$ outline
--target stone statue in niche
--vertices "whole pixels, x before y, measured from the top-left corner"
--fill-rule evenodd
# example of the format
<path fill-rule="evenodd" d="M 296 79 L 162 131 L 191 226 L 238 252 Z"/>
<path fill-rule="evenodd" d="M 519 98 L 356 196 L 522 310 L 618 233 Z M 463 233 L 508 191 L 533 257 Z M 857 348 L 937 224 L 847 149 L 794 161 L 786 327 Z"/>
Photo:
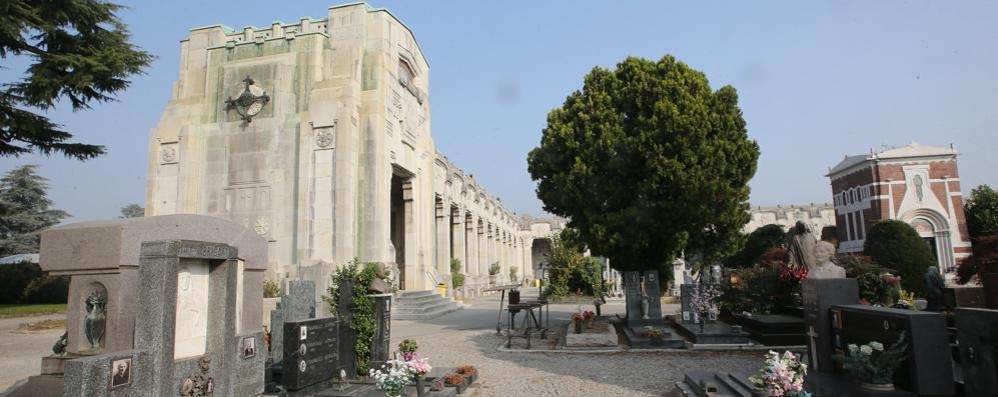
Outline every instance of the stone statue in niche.
<path fill-rule="evenodd" d="M 791 236 L 788 250 L 789 260 L 789 264 L 792 269 L 810 269 L 816 265 L 815 252 L 816 240 L 812 232 L 808 226 L 799 220 L 791 230 Z"/>
<path fill-rule="evenodd" d="M 846 272 L 844 268 L 837 265 L 831 260 L 836 250 L 834 245 L 826 241 L 819 241 L 814 248 L 814 265 L 808 268 L 808 273 L 807 278 L 812 279 L 846 278 Z"/>
<path fill-rule="evenodd" d="M 183 397 L 201 397 L 213 395 L 213 389 L 214 383 L 212 378 L 208 376 L 211 360 L 207 357 L 202 357 L 199 361 L 199 371 L 184 379 L 180 384 L 179 395 Z"/>
<path fill-rule="evenodd" d="M 916 196 L 919 202 L 923 202 L 923 178 L 919 175 L 915 175 L 913 178 L 913 183 L 915 187 Z"/>
<path fill-rule="evenodd" d="M 943 296 L 945 287 L 945 282 L 943 278 L 940 274 L 938 268 L 934 266 L 930 266 L 925 276 L 927 296 L 926 295 L 927 303 L 926 310 L 933 311 L 941 311 L 945 310 L 945 305 Z"/>
<path fill-rule="evenodd" d="M 386 275 L 386 269 L 384 263 L 377 263 L 375 270 L 375 278 L 373 279 L 368 287 L 368 292 L 376 294 L 392 293 L 392 287 L 385 281 Z"/>
<path fill-rule="evenodd" d="M 105 315 L 106 297 L 99 291 L 95 289 L 88 297 L 85 302 L 86 304 L 85 308 L 87 313 L 84 320 L 84 328 L 87 339 L 91 346 L 91 350 L 99 350 L 101 347 L 101 341 L 105 331 Z"/>

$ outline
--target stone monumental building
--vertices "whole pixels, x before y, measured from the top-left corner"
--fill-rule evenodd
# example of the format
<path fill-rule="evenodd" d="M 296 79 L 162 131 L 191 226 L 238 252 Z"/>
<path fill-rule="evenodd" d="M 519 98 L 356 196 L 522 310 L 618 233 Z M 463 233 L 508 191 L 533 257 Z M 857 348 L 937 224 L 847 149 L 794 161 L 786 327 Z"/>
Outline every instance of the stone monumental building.
<path fill-rule="evenodd" d="M 428 289 L 440 282 L 449 283 L 451 258 L 460 260 L 468 281 L 467 294 L 481 288 L 490 264 L 499 262 L 504 276 L 515 265 L 521 276 L 532 277 L 531 229 L 436 149 L 431 135 L 430 68 L 411 30 L 387 10 L 373 9 L 363 3 L 329 7 L 326 17 L 236 30 L 220 25 L 191 29 L 189 37 L 181 41 L 180 73 L 169 102 L 149 140 L 147 215 L 200 214 L 224 218 L 248 227 L 268 241 L 268 278 L 278 280 L 294 276 L 317 281 L 318 291 L 325 291 L 334 268 L 353 259 L 389 264 L 400 289 Z"/>
<path fill-rule="evenodd" d="M 778 224 L 783 226 L 786 232 L 799 221 L 809 225 L 814 233 L 819 236 L 824 227 L 836 225 L 835 208 L 830 204 L 816 204 L 812 203 L 808 205 L 796 205 L 758 206 L 750 209 L 750 221 L 743 227 L 742 231 L 747 234 L 763 226 L 771 224 Z"/>
<path fill-rule="evenodd" d="M 848 156 L 829 171 L 838 225 L 839 253 L 862 252 L 866 234 L 873 223 L 883 219 L 901 220 L 911 225 L 925 241 L 935 256 L 941 273 L 953 272 L 957 263 L 970 254 L 971 244 L 967 230 L 957 162 L 958 153 L 954 148 L 932 147 L 912 143 L 905 146 L 868 154 Z"/>

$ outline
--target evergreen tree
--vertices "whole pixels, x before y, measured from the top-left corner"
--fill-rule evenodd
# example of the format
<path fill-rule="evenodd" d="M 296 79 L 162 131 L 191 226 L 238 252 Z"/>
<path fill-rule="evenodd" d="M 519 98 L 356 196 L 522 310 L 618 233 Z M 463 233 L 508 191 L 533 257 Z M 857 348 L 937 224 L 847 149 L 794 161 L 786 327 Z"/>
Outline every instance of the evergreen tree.
<path fill-rule="evenodd" d="M 60 101 L 68 101 L 74 111 L 88 109 L 91 103 L 112 101 L 114 93 L 126 89 L 130 83 L 126 78 L 142 71 L 154 57 L 130 43 L 127 29 L 115 14 L 121 6 L 97 0 L 7 0 L 0 3 L 0 58 L 5 59 L 9 56 L 26 56 L 32 60 L 22 80 L 5 84 L 0 92 L 0 156 L 16 156 L 36 151 L 44 154 L 61 153 L 68 157 L 83 160 L 97 157 L 105 152 L 102 146 L 68 142 L 73 136 L 38 112 L 48 110 Z"/>
<path fill-rule="evenodd" d="M 39 233 L 44 229 L 57 224 L 60 220 L 70 215 L 62 210 L 50 209 L 51 202 L 47 197 L 47 186 L 46 179 L 35 173 L 36 165 L 26 165 L 9 172 L 0 179 L 0 224 L 0 257 L 17 254 L 39 252 L 40 237 Z"/>
<path fill-rule="evenodd" d="M 735 89 L 729 85 L 713 91 L 704 74 L 667 55 L 657 61 L 629 57 L 612 70 L 596 67 L 585 77 L 582 89 L 569 94 L 562 107 L 550 111 L 540 145 L 528 154 L 528 168 L 533 180 L 538 181 L 537 193 L 548 212 L 570 218 L 569 225 L 578 231 L 582 241 L 597 255 L 607 257 L 617 270 L 653 270 L 670 261 L 682 252 L 701 253 L 707 264 L 733 251 L 743 237 L 740 229 L 749 221 L 748 180 L 754 175 L 759 154 L 758 144 L 749 139 Z"/>
<path fill-rule="evenodd" d="M 965 210 L 967 228 L 969 233 L 972 238 L 978 238 L 998 234 L 998 191 L 993 190 L 989 185 L 980 185 L 972 190 L 971 196 L 964 206 Z"/>
<path fill-rule="evenodd" d="M 874 224 L 867 233 L 864 245 L 864 255 L 871 257 L 874 262 L 886 268 L 896 270 L 900 276 L 903 288 L 919 297 L 924 297 L 926 292 L 924 277 L 930 266 L 936 266 L 936 262 L 929 248 L 914 228 L 902 221 L 896 220 L 883 220 Z"/>

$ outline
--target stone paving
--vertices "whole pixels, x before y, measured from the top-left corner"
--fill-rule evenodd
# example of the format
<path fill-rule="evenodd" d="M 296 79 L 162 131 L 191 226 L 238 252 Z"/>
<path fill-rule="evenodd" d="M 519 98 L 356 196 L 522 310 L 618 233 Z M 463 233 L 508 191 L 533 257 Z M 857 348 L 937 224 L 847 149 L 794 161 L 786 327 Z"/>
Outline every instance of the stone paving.
<path fill-rule="evenodd" d="M 674 383 L 682 379 L 683 371 L 694 370 L 755 372 L 762 363 L 763 352 L 603 352 L 599 353 L 501 352 L 498 348 L 506 338 L 496 335 L 495 328 L 498 311 L 498 297 L 488 296 L 476 300 L 463 310 L 436 319 L 431 322 L 393 321 L 392 335 L 395 342 L 407 337 L 415 338 L 419 343 L 421 353 L 430 358 L 431 365 L 444 366 L 474 365 L 480 369 L 479 395 L 484 396 L 652 396 L 671 395 L 675 390 Z M 551 307 L 552 328 L 563 328 L 578 304 L 558 304 Z M 613 302 L 603 307 L 603 314 L 623 313 L 623 302 Z M 676 311 L 679 305 L 663 305 L 663 311 Z M 523 293 L 525 298 L 537 292 L 528 290 Z M 535 339 L 534 348 L 544 345 Z"/>

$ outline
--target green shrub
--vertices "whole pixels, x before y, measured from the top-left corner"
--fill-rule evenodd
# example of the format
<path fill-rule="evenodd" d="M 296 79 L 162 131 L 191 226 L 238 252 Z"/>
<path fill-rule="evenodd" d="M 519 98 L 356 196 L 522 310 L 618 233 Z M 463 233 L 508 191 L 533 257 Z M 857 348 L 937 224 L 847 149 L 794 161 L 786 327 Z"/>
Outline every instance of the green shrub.
<path fill-rule="evenodd" d="M 452 273 L 456 273 L 461 271 L 462 269 L 462 265 L 460 260 L 455 258 L 451 260 L 450 266 L 450 270 Z"/>
<path fill-rule="evenodd" d="M 280 297 L 281 289 L 279 285 L 276 281 L 270 280 L 265 280 L 263 284 L 263 294 L 264 298 L 276 298 Z"/>
<path fill-rule="evenodd" d="M 797 304 L 795 297 L 795 283 L 787 280 L 781 280 L 782 266 L 774 266 L 758 265 L 750 268 L 734 270 L 728 282 L 722 284 L 721 294 L 718 298 L 718 303 L 721 309 L 727 312 L 735 314 L 744 312 L 760 314 L 766 314 L 774 312 L 779 307 Z"/>
<path fill-rule="evenodd" d="M 21 303 L 28 304 L 55 304 L 68 303 L 69 277 L 65 276 L 44 276 L 32 280 L 24 289 L 21 299 Z"/>
<path fill-rule="evenodd" d="M 452 288 L 456 289 L 461 287 L 464 285 L 465 281 L 465 275 L 462 275 L 464 274 L 457 272 L 455 272 L 451 274 L 452 282 Z"/>
<path fill-rule="evenodd" d="M 763 254 L 773 248 L 781 246 L 787 242 L 786 233 L 783 226 L 778 224 L 770 224 L 758 228 L 751 232 L 745 240 L 744 246 L 737 252 L 724 260 L 725 267 L 732 268 L 747 268 L 760 263 L 759 261 Z"/>
<path fill-rule="evenodd" d="M 372 263 L 361 264 L 356 258 L 348 264 L 338 267 L 331 277 L 332 283 L 323 299 L 329 306 L 330 313 L 334 316 L 339 316 L 340 286 L 347 282 L 352 282 L 352 304 L 350 314 L 343 313 L 344 317 L 349 316 L 349 327 L 354 331 L 356 336 L 355 349 L 358 375 L 367 376 L 370 368 L 371 353 L 370 348 L 373 338 L 375 329 L 374 312 L 374 298 L 368 295 L 367 288 L 375 277 L 376 271 L 376 264 Z"/>
<path fill-rule="evenodd" d="M 919 297 L 924 297 L 926 293 L 925 288 L 924 277 L 929 267 L 935 265 L 936 261 L 928 247 L 915 230 L 905 222 L 894 220 L 884 220 L 873 225 L 867 234 L 864 247 L 864 254 L 870 256 L 878 265 L 898 270 L 903 288 Z"/>
<path fill-rule="evenodd" d="M 517 281 L 517 277 L 518 267 L 516 266 L 511 266 L 509 269 L 509 274 L 510 280 L 513 284 Z"/>
<path fill-rule="evenodd" d="M 38 264 L 27 262 L 22 262 L 5 265 L 0 265 L 0 304 L 14 304 L 19 303 L 24 293 L 26 287 L 34 280 L 44 276 L 44 274 Z M 64 301 L 58 303 L 66 303 L 65 299 Z"/>
<path fill-rule="evenodd" d="M 490 266 L 488 270 L 489 275 L 498 275 L 501 269 L 499 262 L 495 262 L 490 265 Z"/>

